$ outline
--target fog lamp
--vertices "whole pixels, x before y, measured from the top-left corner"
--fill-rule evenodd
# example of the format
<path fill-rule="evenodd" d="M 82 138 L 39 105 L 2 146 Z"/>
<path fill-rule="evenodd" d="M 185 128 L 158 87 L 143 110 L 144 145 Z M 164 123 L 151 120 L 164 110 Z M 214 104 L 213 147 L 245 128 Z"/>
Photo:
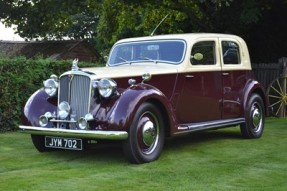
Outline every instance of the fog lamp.
<path fill-rule="evenodd" d="M 39 119 L 39 125 L 42 127 L 48 126 L 47 125 L 49 121 L 49 118 L 53 117 L 51 116 L 53 115 L 49 112 L 44 113 L 46 114 L 40 116 Z"/>
<path fill-rule="evenodd" d="M 64 119 L 67 118 L 70 112 L 70 108 L 71 109 L 69 104 L 65 101 L 64 101 L 60 103 L 58 107 L 58 116 L 60 119 Z"/>
<path fill-rule="evenodd" d="M 86 117 L 81 117 L 78 122 L 79 128 L 83 130 L 88 128 L 88 121 L 92 120 L 93 118 L 92 114 L 89 113 L 84 116 Z"/>
<path fill-rule="evenodd" d="M 40 116 L 39 120 L 39 124 L 42 128 L 43 127 L 47 126 L 48 122 L 48 118 L 44 115 L 43 115 L 41 116 Z"/>
<path fill-rule="evenodd" d="M 88 125 L 88 121 L 83 117 L 81 117 L 78 122 L 79 128 L 83 130 L 84 129 L 86 129 Z"/>

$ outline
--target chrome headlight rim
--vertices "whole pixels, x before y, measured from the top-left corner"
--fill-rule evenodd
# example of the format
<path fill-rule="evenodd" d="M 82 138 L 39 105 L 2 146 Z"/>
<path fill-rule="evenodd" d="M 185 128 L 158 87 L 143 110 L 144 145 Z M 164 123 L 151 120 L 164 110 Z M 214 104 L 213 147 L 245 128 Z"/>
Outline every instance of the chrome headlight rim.
<path fill-rule="evenodd" d="M 71 109 L 71 108 L 68 102 L 65 101 L 61 102 L 58 106 L 58 117 L 63 120 L 64 119 L 65 119 L 69 116 Z"/>
<path fill-rule="evenodd" d="M 93 120 L 93 115 L 90 113 L 87 114 L 83 117 L 80 118 L 78 122 L 78 127 L 82 130 L 88 129 L 89 128 L 89 124 L 88 122 L 92 120 Z"/>
<path fill-rule="evenodd" d="M 117 87 L 117 85 L 115 81 L 111 79 L 107 78 L 104 78 L 100 80 L 97 85 L 98 91 L 101 96 L 101 97 L 105 98 L 109 98 L 113 96 L 115 94 Z"/>
<path fill-rule="evenodd" d="M 57 76 L 55 75 L 51 75 L 51 77 L 43 82 L 45 92 L 51 97 L 55 96 L 57 93 L 58 87 L 59 85 L 57 80 Z"/>
<path fill-rule="evenodd" d="M 52 113 L 50 112 L 46 112 L 45 114 L 40 116 L 39 119 L 39 125 L 42 127 L 46 127 L 48 125 L 49 121 L 49 120 L 52 116 Z"/>

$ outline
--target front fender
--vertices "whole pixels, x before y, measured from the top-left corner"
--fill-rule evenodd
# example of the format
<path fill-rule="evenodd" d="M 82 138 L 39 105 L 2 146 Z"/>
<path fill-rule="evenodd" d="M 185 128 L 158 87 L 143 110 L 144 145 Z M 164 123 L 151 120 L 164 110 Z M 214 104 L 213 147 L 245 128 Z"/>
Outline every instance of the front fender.
<path fill-rule="evenodd" d="M 32 126 L 39 126 L 39 122 L 38 121 L 40 116 L 44 114 L 49 111 L 52 113 L 57 111 L 57 98 L 50 98 L 44 90 L 45 89 L 40 89 L 34 93 L 28 100 L 25 105 L 24 110 L 24 115 L 22 118 L 22 123 L 23 125 Z"/>
<path fill-rule="evenodd" d="M 125 90 L 116 102 L 110 114 L 108 119 L 109 129 L 118 130 L 123 130 L 127 131 L 129 128 L 140 105 L 143 103 L 148 101 L 153 103 L 157 103 L 157 107 L 158 106 L 165 111 L 161 111 L 167 115 L 162 115 L 169 118 L 169 127 L 171 128 L 175 127 L 175 118 L 172 111 L 172 107 L 170 103 L 166 97 L 161 91 L 154 87 L 150 85 L 146 84 L 138 84 L 130 87 L 126 90 Z"/>

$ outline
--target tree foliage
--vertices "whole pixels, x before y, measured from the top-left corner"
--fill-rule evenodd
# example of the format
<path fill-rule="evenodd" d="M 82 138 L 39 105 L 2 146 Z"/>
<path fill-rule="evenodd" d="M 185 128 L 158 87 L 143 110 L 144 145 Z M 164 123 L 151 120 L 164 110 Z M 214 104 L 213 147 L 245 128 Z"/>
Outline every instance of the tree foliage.
<path fill-rule="evenodd" d="M 58 0 L 2 0 L 0 3 L 0 18 L 6 25 L 10 25 L 14 24 L 18 26 L 17 32 L 21 36 L 27 39 L 61 39 L 67 37 L 73 39 L 80 39 L 84 38 L 89 39 L 96 44 L 97 48 L 101 50 L 109 49 L 115 41 L 122 38 L 146 35 L 150 35 L 153 30 L 162 19 L 167 15 L 169 15 L 157 30 L 155 34 L 203 32 L 210 32 L 231 33 L 243 36 L 244 38 L 251 39 L 254 31 L 257 31 L 257 26 L 263 26 L 267 19 L 276 18 L 278 27 L 282 25 L 282 19 L 275 16 L 277 10 L 283 9 L 287 13 L 287 0 L 179 0 L 165 0 L 159 1 L 145 0 Z"/>
<path fill-rule="evenodd" d="M 88 1 L 68 0 L 13 0 L 11 1 L 1 1 L 0 7 L 3 7 L 1 18 L 8 26 L 13 24 L 17 25 L 17 32 L 22 37 L 29 39 L 45 38 L 46 39 L 60 39 L 64 37 L 79 38 L 92 38 L 97 21 L 97 18 L 93 18 L 97 13 L 96 3 Z"/>
<path fill-rule="evenodd" d="M 20 122 L 20 117 L 23 111 L 24 106 L 26 102 L 31 95 L 35 91 L 43 86 L 43 80 L 48 79 L 51 74 L 55 74 L 59 76 L 62 72 L 69 70 L 71 66 L 71 60 L 59 61 L 48 59 L 39 58 L 35 59 L 27 59 L 23 57 L 14 58 L 12 59 L 4 57 L 0 55 L 0 82 L 1 86 L 0 91 L 0 99 L 2 100 L 0 103 L 0 132 L 12 130 L 16 130 Z M 101 63 L 90 63 L 80 62 L 78 66 L 82 67 L 101 66 Z"/>
<path fill-rule="evenodd" d="M 99 38 L 105 43 L 111 44 L 120 38 L 130 36 L 147 35 L 151 33 L 156 25 L 168 14 L 168 17 L 156 33 L 200 32 L 199 31 L 207 32 L 220 31 L 230 23 L 232 18 L 238 22 L 247 24 L 258 21 L 259 11 L 260 7 L 257 7 L 256 0 L 180 0 L 176 1 L 170 0 L 157 1 L 145 0 L 140 1 L 122 0 L 43 0 L 12 0 L 11 2 L 3 1 L 1 7 L 4 7 L 1 17 L 8 25 L 15 24 L 18 26 L 17 31 L 22 37 L 29 39 L 43 38 L 52 39 L 60 39 L 64 37 L 77 38 L 91 38 L 95 37 Z"/>

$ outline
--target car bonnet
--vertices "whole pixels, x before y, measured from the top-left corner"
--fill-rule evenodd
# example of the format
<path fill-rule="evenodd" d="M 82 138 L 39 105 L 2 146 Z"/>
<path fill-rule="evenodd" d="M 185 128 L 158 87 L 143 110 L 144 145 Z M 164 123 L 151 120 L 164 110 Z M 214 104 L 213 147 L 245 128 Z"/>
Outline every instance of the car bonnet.
<path fill-rule="evenodd" d="M 150 65 L 127 65 L 112 67 L 102 67 L 88 68 L 84 68 L 83 71 L 87 71 L 96 74 L 96 78 L 100 79 L 101 78 L 113 78 L 130 77 L 141 76 L 146 73 L 148 73 L 152 75 L 173 74 L 178 72 L 178 71 L 177 67 L 173 65 L 161 64 L 156 64 L 152 65 L 148 64 Z"/>

